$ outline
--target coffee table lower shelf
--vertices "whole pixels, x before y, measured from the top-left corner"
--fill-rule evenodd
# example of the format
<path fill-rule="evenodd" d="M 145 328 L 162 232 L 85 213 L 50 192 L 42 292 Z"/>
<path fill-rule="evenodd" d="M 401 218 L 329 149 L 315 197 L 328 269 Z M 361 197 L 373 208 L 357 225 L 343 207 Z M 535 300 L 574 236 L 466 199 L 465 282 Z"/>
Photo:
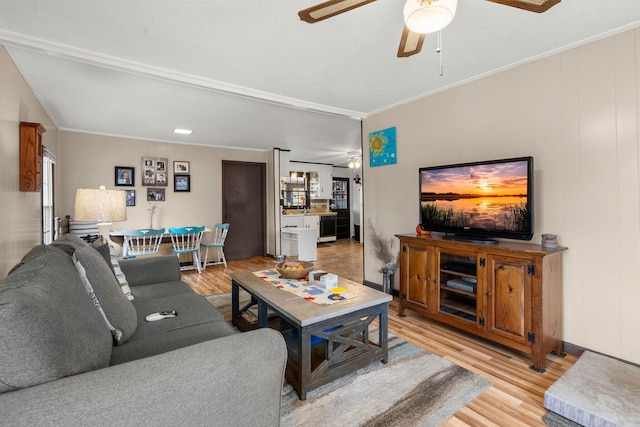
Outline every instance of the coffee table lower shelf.
<path fill-rule="evenodd" d="M 387 348 L 369 340 L 368 332 L 353 333 L 353 324 L 352 327 L 335 329 L 327 333 L 327 339 L 318 340 L 316 336 L 311 337 L 312 342 L 308 348 L 304 346 L 299 337 L 299 329 L 290 329 L 282 332 L 288 347 L 288 360 L 285 377 L 296 391 L 300 400 L 305 400 L 307 392 L 333 381 L 377 361 L 387 362 Z M 361 327 L 368 328 L 368 324 L 362 323 Z"/>

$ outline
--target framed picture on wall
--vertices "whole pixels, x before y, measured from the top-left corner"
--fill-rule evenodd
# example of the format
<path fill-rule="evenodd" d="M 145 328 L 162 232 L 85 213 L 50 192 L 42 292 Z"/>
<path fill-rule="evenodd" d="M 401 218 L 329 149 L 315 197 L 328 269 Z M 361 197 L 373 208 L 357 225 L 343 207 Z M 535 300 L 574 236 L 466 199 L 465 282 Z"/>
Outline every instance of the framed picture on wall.
<path fill-rule="evenodd" d="M 187 161 L 174 161 L 173 164 L 173 170 L 174 174 L 189 174 L 190 172 L 190 163 Z"/>
<path fill-rule="evenodd" d="M 383 166 L 397 163 L 396 142 L 396 127 L 393 127 L 375 132 L 369 133 L 369 147 L 370 167 Z"/>
<path fill-rule="evenodd" d="M 142 157 L 142 186 L 167 186 L 167 159 L 165 158 Z"/>
<path fill-rule="evenodd" d="M 126 194 L 126 206 L 134 206 L 136 205 L 135 196 L 135 190 L 125 190 Z"/>
<path fill-rule="evenodd" d="M 114 172 L 115 180 L 115 186 L 134 186 L 135 184 L 134 176 L 135 168 L 131 167 L 115 166 L 115 174 Z"/>
<path fill-rule="evenodd" d="M 147 191 L 147 201 L 165 201 L 165 189 L 163 188 L 148 188 Z"/>
<path fill-rule="evenodd" d="M 190 175 L 178 174 L 174 174 L 174 192 L 190 192 Z"/>

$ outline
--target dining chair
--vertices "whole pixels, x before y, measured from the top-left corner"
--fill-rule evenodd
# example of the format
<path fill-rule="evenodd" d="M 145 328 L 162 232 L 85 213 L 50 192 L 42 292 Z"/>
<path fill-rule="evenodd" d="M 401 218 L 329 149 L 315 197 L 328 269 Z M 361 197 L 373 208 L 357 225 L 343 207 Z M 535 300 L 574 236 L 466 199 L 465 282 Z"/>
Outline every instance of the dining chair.
<path fill-rule="evenodd" d="M 197 269 L 200 274 L 201 272 L 201 265 L 199 253 L 202 236 L 205 229 L 204 225 L 200 227 L 190 226 L 179 228 L 168 228 L 172 242 L 172 252 L 176 254 L 179 258 L 181 254 L 191 254 L 193 258 L 193 266 L 189 265 L 181 265 L 180 270 L 186 270 Z"/>
<path fill-rule="evenodd" d="M 159 249 L 165 229 L 149 229 L 145 229 L 127 230 L 123 232 L 124 241 L 123 250 L 123 257 L 135 256 L 158 253 Z"/>
<path fill-rule="evenodd" d="M 224 264 L 225 268 L 227 265 L 225 255 L 223 250 L 225 241 L 228 233 L 229 227 L 228 223 L 220 224 L 222 223 L 217 223 L 214 228 L 212 241 L 210 242 L 201 243 L 201 247 L 206 248 L 203 263 L 203 269 L 206 269 L 207 265 L 211 265 Z M 210 262 L 208 258 L 208 253 L 210 248 L 214 250 L 214 254 L 215 256 L 214 261 Z"/>

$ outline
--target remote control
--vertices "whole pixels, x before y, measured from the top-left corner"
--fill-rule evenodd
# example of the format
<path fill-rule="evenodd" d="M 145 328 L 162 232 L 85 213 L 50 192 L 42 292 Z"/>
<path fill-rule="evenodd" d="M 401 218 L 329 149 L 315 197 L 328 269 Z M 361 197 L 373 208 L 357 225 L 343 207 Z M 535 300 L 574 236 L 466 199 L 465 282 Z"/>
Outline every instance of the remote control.
<path fill-rule="evenodd" d="M 148 321 L 155 321 L 160 320 L 165 318 L 174 317 L 178 314 L 177 313 L 174 309 L 174 311 L 164 311 L 152 313 L 146 316 L 145 319 Z"/>

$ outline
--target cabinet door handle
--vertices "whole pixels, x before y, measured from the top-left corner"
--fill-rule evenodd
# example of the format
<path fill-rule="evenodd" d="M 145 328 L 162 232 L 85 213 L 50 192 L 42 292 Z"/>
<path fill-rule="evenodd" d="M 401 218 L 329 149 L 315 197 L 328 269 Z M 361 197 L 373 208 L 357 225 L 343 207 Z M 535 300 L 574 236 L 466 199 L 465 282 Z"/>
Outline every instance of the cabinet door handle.
<path fill-rule="evenodd" d="M 487 291 L 486 294 L 486 296 L 490 296 L 493 294 L 489 291 Z"/>

